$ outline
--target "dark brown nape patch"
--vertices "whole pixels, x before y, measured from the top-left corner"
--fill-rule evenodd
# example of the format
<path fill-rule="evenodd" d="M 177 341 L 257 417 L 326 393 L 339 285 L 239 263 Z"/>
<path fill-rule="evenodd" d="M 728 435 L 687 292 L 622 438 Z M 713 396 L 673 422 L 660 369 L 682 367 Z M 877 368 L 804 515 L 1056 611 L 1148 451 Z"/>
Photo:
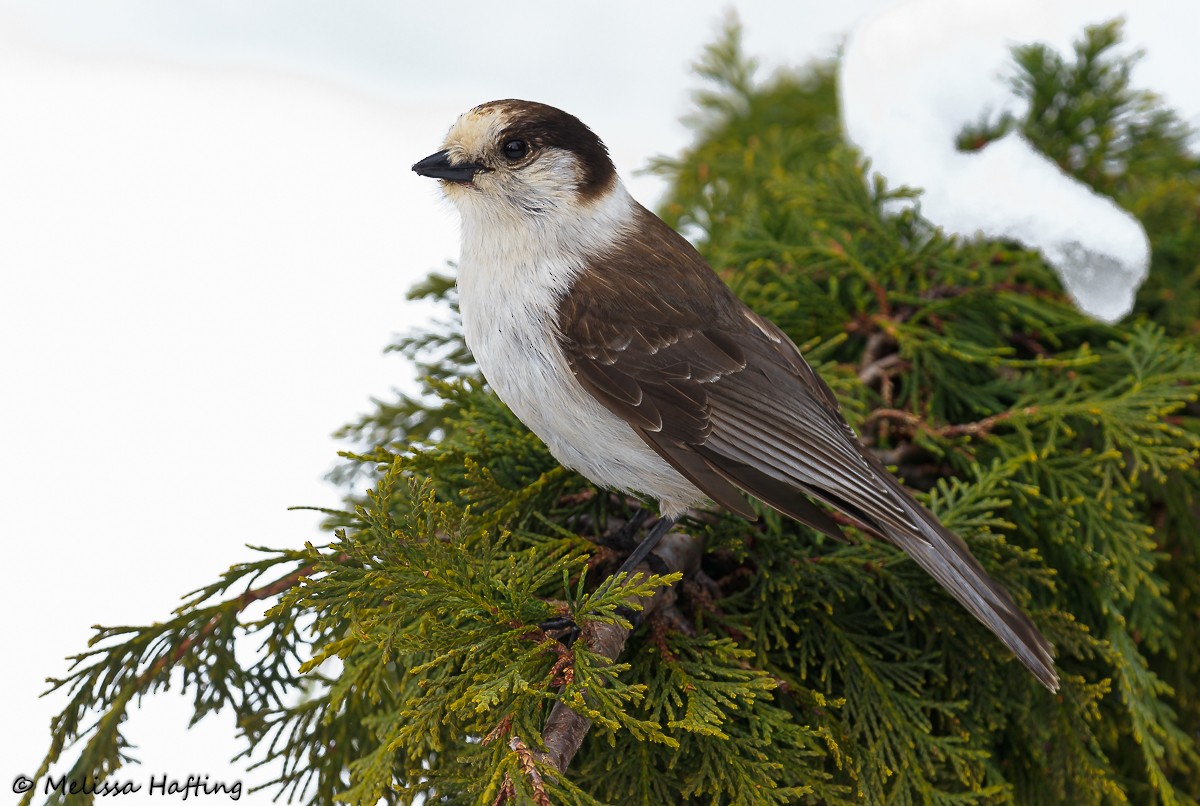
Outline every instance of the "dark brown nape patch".
<path fill-rule="evenodd" d="M 511 122 L 504 130 L 503 139 L 521 138 L 535 148 L 554 147 L 570 152 L 576 156 L 582 169 L 582 175 L 578 188 L 580 200 L 589 201 L 601 195 L 611 187 L 617 175 L 607 148 L 597 135 L 576 117 L 549 105 L 514 99 L 506 99 L 483 104 L 478 109 L 501 107 Z"/>

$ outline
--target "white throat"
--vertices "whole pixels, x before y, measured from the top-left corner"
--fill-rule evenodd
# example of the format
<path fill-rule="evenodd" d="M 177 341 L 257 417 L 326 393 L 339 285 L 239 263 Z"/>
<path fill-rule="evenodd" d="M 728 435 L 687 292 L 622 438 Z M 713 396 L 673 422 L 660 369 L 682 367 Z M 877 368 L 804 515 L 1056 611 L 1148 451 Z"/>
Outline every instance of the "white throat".
<path fill-rule="evenodd" d="M 476 191 L 458 191 L 453 198 L 461 215 L 461 256 L 459 283 L 461 294 L 470 296 L 478 283 L 483 283 L 490 292 L 513 286 L 510 292 L 520 298 L 549 292 L 556 298 L 566 291 L 588 260 L 609 250 L 633 224 L 635 202 L 618 179 L 609 192 L 589 204 L 578 203 L 575 199 L 560 200 L 538 213 L 482 198 Z"/>

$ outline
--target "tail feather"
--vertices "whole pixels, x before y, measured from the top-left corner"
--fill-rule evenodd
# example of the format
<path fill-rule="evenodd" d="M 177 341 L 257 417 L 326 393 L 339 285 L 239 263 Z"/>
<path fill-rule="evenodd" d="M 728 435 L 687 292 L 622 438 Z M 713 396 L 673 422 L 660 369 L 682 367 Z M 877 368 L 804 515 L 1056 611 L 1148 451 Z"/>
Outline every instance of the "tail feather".
<path fill-rule="evenodd" d="M 910 532 L 890 525 L 880 528 L 881 533 L 910 556 L 933 577 L 973 615 L 993 632 L 1037 678 L 1045 686 L 1053 692 L 1059 689 L 1059 678 L 1054 665 L 1054 648 L 1016 604 L 1006 589 L 989 577 L 972 555 L 963 540 L 939 523 L 936 517 L 918 503 L 897 483 L 892 480 L 897 499 L 918 527 L 919 532 Z"/>

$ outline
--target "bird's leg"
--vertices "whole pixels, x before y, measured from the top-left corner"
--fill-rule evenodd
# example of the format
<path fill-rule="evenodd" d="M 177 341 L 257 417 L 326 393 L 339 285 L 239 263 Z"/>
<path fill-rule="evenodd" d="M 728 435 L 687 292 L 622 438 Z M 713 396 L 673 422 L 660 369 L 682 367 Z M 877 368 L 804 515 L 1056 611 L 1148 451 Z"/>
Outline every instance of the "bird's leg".
<path fill-rule="evenodd" d="M 602 545 L 619 550 L 625 550 L 637 546 L 634 537 L 649 513 L 644 507 L 640 507 L 632 515 L 620 528 L 600 541 Z"/>
<path fill-rule="evenodd" d="M 616 573 L 632 574 L 635 568 L 648 558 L 651 552 L 675 523 L 677 519 L 663 516 L 620 566 Z M 630 621 L 632 627 L 636 627 L 641 623 L 642 613 L 623 606 L 615 612 Z M 658 557 L 649 557 L 653 560 L 658 560 Z M 662 562 L 658 561 L 658 565 L 663 566 Z"/>
<path fill-rule="evenodd" d="M 641 564 L 662 538 L 676 523 L 676 519 L 663 516 L 622 564 L 616 573 L 632 574 L 634 568 Z M 578 627 L 571 618 L 563 616 L 542 623 L 538 626 L 562 643 L 569 647 L 578 636 L 580 631 Z M 633 524 L 635 530 L 646 517 L 646 510 L 640 509 L 621 530 L 622 531 Z M 640 614 L 621 607 L 618 611 L 636 626 L 640 620 Z"/>
<path fill-rule="evenodd" d="M 623 573 L 632 574 L 634 568 L 639 565 L 654 548 L 666 533 L 674 526 L 676 519 L 664 516 L 660 518 L 654 527 L 630 554 L 619 568 L 616 573 Z"/>

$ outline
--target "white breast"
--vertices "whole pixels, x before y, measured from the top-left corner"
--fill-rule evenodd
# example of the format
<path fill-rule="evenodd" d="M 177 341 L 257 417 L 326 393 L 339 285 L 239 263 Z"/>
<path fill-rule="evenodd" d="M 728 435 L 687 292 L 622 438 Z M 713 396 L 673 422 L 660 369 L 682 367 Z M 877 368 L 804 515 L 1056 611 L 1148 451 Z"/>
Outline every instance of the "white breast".
<path fill-rule="evenodd" d="M 485 209 L 474 211 L 460 202 L 463 222 L 458 284 L 465 339 L 489 384 L 522 422 L 541 438 L 558 461 L 600 485 L 649 495 L 659 500 L 665 515 L 677 515 L 704 495 L 650 449 L 624 421 L 599 404 L 575 379 L 557 342 L 557 301 L 584 264 L 581 255 L 602 250 L 606 238 L 618 237 L 631 212 L 632 201 L 619 182 L 613 191 L 573 222 L 560 215 L 531 223 L 527 216 L 497 218 L 497 212 Z"/>

